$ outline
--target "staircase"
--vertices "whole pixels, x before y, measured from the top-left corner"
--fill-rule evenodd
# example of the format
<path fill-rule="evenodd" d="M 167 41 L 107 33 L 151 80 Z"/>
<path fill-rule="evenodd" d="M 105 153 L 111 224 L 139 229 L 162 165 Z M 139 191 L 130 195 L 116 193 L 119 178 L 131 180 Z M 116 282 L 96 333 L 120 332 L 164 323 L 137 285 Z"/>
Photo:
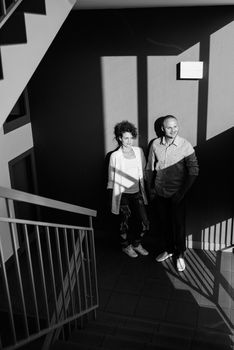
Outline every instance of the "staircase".
<path fill-rule="evenodd" d="M 100 311 L 97 315 L 97 321 L 91 321 L 86 325 L 85 329 L 79 330 L 74 330 L 67 341 L 61 340 L 57 340 L 54 344 L 51 350 L 73 350 L 77 349 L 82 350 L 96 350 L 100 349 L 117 350 L 123 349 L 130 350 L 155 350 L 168 349 L 185 350 L 189 349 L 194 350 L 211 349 L 218 350 L 223 349 L 228 350 L 232 349 L 231 335 L 227 336 L 215 331 L 201 329 L 196 331 L 191 327 L 187 326 L 183 326 L 167 323 L 154 322 L 147 320 L 125 317 L 120 316 Z"/>
<path fill-rule="evenodd" d="M 9 1 L 1 0 L 1 4 L 10 5 L 13 3 L 19 3 L 19 5 L 0 29 L 0 123 L 1 126 L 8 116 L 19 97 L 51 44 L 69 13 L 77 0 L 10 0 Z"/>
<path fill-rule="evenodd" d="M 84 316 L 95 314 L 98 304 L 94 234 L 92 223 L 92 218 L 96 216 L 96 211 L 90 209 L 11 189 L 0 187 L 0 198 L 4 200 L 8 209 L 8 217 L 0 217 L 1 232 L 9 232 L 12 255 L 6 262 L 4 252 L 7 244 L 0 233 L 0 349 L 11 350 L 21 347 L 25 349 L 49 349 L 52 340 L 57 337 L 63 329 L 70 328 L 75 324 L 80 325 Z M 14 218 L 13 204 L 33 206 L 37 208 L 36 221 Z M 73 220 L 81 222 L 82 226 L 67 224 L 73 213 Z M 49 221 L 52 217 L 61 220 L 61 214 L 65 215 L 60 223 L 53 220 Z M 52 213 L 57 215 L 51 217 L 48 212 Z M 42 208 L 47 210 L 42 214 Z"/>

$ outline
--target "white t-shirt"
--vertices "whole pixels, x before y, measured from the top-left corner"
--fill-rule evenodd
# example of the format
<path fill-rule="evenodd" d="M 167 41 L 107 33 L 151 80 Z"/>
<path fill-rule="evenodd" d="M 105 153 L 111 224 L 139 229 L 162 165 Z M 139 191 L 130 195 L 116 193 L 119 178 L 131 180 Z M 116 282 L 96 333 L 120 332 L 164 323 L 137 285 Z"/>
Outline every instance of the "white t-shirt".
<path fill-rule="evenodd" d="M 139 172 L 137 164 L 137 160 L 136 157 L 131 159 L 124 158 L 124 165 L 125 173 L 123 176 L 123 180 L 122 184 L 125 188 L 124 193 L 135 193 L 139 192 Z"/>

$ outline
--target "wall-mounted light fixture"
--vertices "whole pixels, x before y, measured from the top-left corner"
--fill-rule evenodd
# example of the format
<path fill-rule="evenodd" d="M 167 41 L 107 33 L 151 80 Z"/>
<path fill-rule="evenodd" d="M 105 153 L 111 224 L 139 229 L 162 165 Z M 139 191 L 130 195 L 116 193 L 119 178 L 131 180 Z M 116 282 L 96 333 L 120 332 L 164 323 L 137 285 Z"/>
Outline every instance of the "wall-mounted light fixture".
<path fill-rule="evenodd" d="M 183 61 L 185 62 L 180 62 L 178 65 L 177 78 L 180 79 L 202 79 L 203 77 L 203 62 L 199 61 Z"/>

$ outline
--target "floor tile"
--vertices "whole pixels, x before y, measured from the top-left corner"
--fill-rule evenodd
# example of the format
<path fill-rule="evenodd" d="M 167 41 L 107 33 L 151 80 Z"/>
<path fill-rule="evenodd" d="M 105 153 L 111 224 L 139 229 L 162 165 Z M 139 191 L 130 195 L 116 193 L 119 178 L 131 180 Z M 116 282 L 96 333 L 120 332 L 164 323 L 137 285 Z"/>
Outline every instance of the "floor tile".
<path fill-rule="evenodd" d="M 144 318 L 145 319 L 151 319 L 156 321 L 165 319 L 165 317 L 167 306 L 167 300 L 158 298 L 157 299 L 146 297 L 141 296 L 135 311 L 135 316 Z"/>
<path fill-rule="evenodd" d="M 157 280 L 149 278 L 145 281 L 144 287 L 142 288 L 141 295 L 144 296 L 148 297 L 157 298 L 169 299 L 171 296 L 173 292 L 173 287 L 169 280 Z"/>
<path fill-rule="evenodd" d="M 134 294 L 139 294 L 144 285 L 144 279 L 141 275 L 135 274 L 131 274 L 133 275 L 121 275 L 116 282 L 114 288 L 115 286 L 115 290 L 118 291 L 130 292 Z"/>
<path fill-rule="evenodd" d="M 166 315 L 166 321 L 176 324 L 181 324 L 195 327 L 197 323 L 198 315 L 198 311 L 199 309 L 198 305 L 192 303 L 181 301 L 176 301 L 171 300 L 168 305 L 168 307 Z"/>
<path fill-rule="evenodd" d="M 102 310 L 104 310 L 106 306 L 111 294 L 111 290 L 102 288 L 99 288 L 99 308 Z"/>
<path fill-rule="evenodd" d="M 123 293 L 117 292 L 113 292 L 106 306 L 106 311 L 118 314 L 127 315 L 133 315 L 138 301 L 138 296 L 130 294 Z"/>
<path fill-rule="evenodd" d="M 228 322 L 228 318 L 218 310 L 215 307 L 213 308 L 204 307 L 199 309 L 198 322 L 198 327 L 203 327 L 211 329 L 222 332 L 229 332 Z"/>

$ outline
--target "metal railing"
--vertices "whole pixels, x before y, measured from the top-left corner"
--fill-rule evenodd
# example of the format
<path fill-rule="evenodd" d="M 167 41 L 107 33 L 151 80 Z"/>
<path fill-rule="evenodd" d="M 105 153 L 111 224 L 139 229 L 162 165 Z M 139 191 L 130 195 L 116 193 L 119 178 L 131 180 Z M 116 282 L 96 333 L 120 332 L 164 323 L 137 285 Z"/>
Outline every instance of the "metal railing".
<path fill-rule="evenodd" d="M 15 11 L 21 3 L 24 0 L 11 0 L 10 4 L 7 5 L 8 2 L 9 4 L 9 0 L 7 3 L 6 0 L 0 0 L 0 10 L 1 8 L 0 17 L 0 28 L 1 28 Z"/>
<path fill-rule="evenodd" d="M 51 340 L 54 335 L 53 331 L 60 330 L 62 326 L 68 324 L 69 328 L 72 321 L 77 322 L 82 316 L 95 311 L 98 306 L 98 295 L 94 238 L 92 223 L 92 217 L 96 216 L 96 211 L 10 189 L 0 188 L 0 197 L 6 201 L 8 217 L 0 217 L 0 319 L 5 321 L 0 323 L 0 344 L 2 349 L 14 349 L 46 335 Z M 89 222 L 87 226 L 77 226 L 19 219 L 13 216 L 13 205 L 15 201 L 28 203 L 89 216 Z M 2 238 L 5 231 L 9 231 L 12 255 L 8 262 L 4 260 L 4 242 Z M 21 247 L 18 240 L 19 232 L 21 236 Z"/>

